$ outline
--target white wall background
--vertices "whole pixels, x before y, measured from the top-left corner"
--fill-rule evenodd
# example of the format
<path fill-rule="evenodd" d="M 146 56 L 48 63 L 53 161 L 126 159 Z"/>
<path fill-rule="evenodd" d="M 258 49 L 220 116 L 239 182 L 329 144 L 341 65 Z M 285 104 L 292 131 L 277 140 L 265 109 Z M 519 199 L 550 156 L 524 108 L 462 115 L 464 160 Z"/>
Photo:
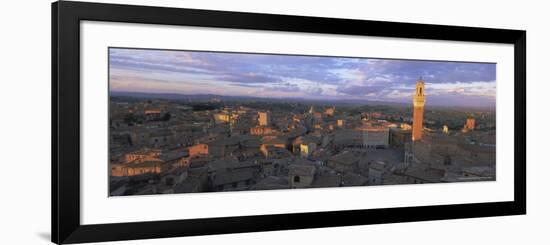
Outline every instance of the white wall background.
<path fill-rule="evenodd" d="M 528 30 L 527 43 L 527 83 L 528 107 L 527 111 L 528 215 L 522 216 L 438 221 L 287 231 L 252 233 L 108 243 L 106 244 L 239 244 L 294 244 L 298 242 L 310 242 L 318 244 L 344 244 L 348 243 L 399 244 L 483 244 L 548 244 L 550 240 L 546 233 L 550 224 L 550 162 L 547 156 L 547 141 L 550 137 L 546 124 L 550 119 L 547 92 L 550 88 L 548 75 L 550 35 L 548 8 L 543 1 L 474 1 L 470 0 L 452 1 L 423 0 L 409 1 L 351 1 L 287 0 L 265 1 L 243 0 L 176 0 L 148 1 L 144 0 L 120 1 L 116 2 L 127 3 L 223 10 L 379 20 L 519 29 Z M 48 244 L 50 235 L 50 19 L 50 1 L 28 0 L 24 1 L 10 1 L 3 4 L 0 14 L 1 21 L 0 56 L 0 105 L 2 110 L 0 120 L 0 147 L 2 171 L 0 177 L 3 198 L 0 204 L 0 244 Z"/>

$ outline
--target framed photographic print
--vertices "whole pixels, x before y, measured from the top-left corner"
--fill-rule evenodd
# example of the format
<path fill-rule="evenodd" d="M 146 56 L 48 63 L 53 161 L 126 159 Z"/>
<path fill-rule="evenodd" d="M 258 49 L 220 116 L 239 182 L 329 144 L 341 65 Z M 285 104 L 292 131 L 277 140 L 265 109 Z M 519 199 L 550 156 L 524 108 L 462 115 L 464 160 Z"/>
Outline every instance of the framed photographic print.
<path fill-rule="evenodd" d="M 406 23 L 248 13 L 62 1 L 52 4 L 52 242 L 74 243 L 371 224 L 526 214 L 525 120 L 526 31 Z"/>

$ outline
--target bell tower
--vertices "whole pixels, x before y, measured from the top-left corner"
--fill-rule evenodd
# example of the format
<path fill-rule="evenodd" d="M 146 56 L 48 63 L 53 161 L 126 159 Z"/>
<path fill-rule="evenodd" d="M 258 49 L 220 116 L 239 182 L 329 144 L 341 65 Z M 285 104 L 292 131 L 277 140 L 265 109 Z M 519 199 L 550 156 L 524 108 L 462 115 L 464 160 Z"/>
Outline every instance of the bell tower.
<path fill-rule="evenodd" d="M 422 139 L 423 123 L 424 107 L 425 103 L 424 86 L 425 84 L 421 76 L 416 82 L 416 88 L 415 93 L 413 97 L 413 114 L 412 137 L 412 141 L 416 141 Z"/>

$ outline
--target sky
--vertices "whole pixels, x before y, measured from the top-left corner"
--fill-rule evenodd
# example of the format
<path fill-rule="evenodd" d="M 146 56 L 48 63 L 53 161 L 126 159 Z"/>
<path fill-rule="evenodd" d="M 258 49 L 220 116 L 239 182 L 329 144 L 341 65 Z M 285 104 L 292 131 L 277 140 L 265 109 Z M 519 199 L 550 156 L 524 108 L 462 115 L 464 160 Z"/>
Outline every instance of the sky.
<path fill-rule="evenodd" d="M 298 98 L 320 100 L 334 100 L 357 99 L 363 100 L 411 103 L 416 81 L 421 76 L 425 82 L 426 105 L 441 106 L 468 106 L 495 107 L 496 89 L 496 63 L 479 63 L 360 58 L 236 53 L 161 50 L 109 48 L 110 90 L 118 92 L 168 93 L 191 94 L 213 94 L 227 96 L 247 96 L 277 98 Z"/>

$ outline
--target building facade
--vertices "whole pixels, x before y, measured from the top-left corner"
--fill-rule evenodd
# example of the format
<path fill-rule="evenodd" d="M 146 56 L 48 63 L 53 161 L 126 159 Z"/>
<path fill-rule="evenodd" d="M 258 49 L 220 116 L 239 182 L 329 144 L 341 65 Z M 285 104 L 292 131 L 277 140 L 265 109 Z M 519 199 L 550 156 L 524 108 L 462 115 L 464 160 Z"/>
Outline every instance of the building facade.
<path fill-rule="evenodd" d="M 464 126 L 464 130 L 466 131 L 470 131 L 475 129 L 475 118 L 471 116 L 469 116 L 466 121 L 465 125 Z"/>
<path fill-rule="evenodd" d="M 258 112 L 258 121 L 260 126 L 269 126 L 271 123 L 269 112 Z"/>
<path fill-rule="evenodd" d="M 423 127 L 423 120 L 425 100 L 424 89 L 424 81 L 420 78 L 416 83 L 416 88 L 415 93 L 413 97 L 413 117 L 412 136 L 412 140 L 415 141 L 422 139 Z"/>

